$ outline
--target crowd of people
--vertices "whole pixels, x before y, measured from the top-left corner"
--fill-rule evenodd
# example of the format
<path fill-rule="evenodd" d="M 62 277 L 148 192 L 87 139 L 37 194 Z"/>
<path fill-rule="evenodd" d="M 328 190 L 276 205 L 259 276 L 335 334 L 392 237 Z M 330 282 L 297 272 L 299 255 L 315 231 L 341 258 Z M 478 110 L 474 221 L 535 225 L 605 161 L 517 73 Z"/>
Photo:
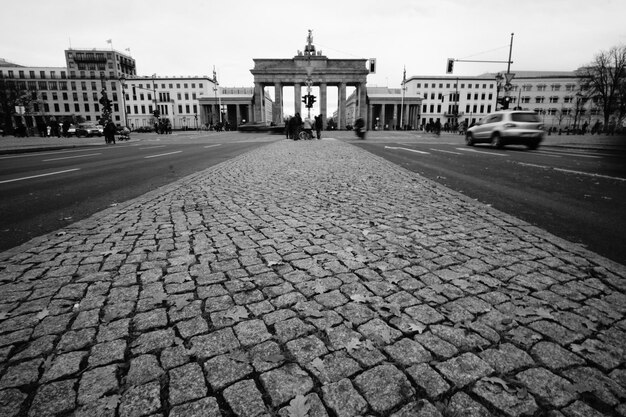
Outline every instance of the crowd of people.
<path fill-rule="evenodd" d="M 299 141 L 301 132 L 305 132 L 307 139 L 314 139 L 313 130 L 315 130 L 315 136 L 318 140 L 321 139 L 321 132 L 323 128 L 323 119 L 322 115 L 314 116 L 313 120 L 307 117 L 303 120 L 300 115 L 300 113 L 297 113 L 288 119 L 285 124 L 285 130 L 286 138 Z"/>

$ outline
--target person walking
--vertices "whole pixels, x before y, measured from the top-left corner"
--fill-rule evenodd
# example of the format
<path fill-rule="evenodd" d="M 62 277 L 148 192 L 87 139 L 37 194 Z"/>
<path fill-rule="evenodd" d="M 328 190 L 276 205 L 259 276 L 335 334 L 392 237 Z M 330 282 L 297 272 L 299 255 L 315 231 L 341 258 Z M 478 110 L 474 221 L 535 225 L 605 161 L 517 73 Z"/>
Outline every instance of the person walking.
<path fill-rule="evenodd" d="M 115 124 L 111 121 L 108 121 L 104 128 L 105 141 L 107 144 L 111 143 L 115 144 L 115 138 L 116 128 Z"/>
<path fill-rule="evenodd" d="M 315 117 L 315 122 L 314 122 L 317 139 L 320 140 L 321 138 L 321 132 L 323 125 L 322 119 L 322 115 L 320 113 L 320 115 Z"/>

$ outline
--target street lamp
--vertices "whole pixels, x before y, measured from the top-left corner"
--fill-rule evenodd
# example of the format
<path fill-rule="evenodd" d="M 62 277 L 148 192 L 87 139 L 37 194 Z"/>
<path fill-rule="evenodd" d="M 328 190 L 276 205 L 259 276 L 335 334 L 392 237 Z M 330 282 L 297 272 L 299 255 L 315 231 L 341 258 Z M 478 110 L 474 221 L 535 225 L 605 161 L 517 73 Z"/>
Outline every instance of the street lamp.
<path fill-rule="evenodd" d="M 580 109 L 580 103 L 582 96 L 583 95 L 579 92 L 577 92 L 575 96 L 576 96 L 576 105 L 575 109 L 574 126 L 574 130 L 576 133 L 577 127 L 578 117 Z"/>
<path fill-rule="evenodd" d="M 501 73 L 497 73 L 495 77 L 497 83 L 496 102 L 495 108 L 497 111 L 497 107 L 499 102 L 499 92 L 501 88 L 502 82 L 502 81 L 504 78 Z"/>
<path fill-rule="evenodd" d="M 128 128 L 128 124 L 126 108 L 125 97 L 125 87 L 126 78 L 123 76 L 119 78 L 119 80 L 121 85 L 123 102 L 123 112 L 122 110 L 124 121 L 124 125 L 127 129 Z"/>

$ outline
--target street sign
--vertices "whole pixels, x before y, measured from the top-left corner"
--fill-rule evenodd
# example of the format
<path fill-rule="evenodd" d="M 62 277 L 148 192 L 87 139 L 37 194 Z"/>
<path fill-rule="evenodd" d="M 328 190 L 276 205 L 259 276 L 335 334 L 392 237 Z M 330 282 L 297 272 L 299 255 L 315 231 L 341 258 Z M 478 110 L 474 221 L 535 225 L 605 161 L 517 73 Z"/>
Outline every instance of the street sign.
<path fill-rule="evenodd" d="M 509 84 L 510 84 L 511 80 L 514 78 L 515 74 L 516 73 L 505 73 L 506 83 Z"/>
<path fill-rule="evenodd" d="M 508 82 L 504 85 L 504 90 L 507 91 L 507 92 L 512 90 L 513 88 L 512 84 Z"/>

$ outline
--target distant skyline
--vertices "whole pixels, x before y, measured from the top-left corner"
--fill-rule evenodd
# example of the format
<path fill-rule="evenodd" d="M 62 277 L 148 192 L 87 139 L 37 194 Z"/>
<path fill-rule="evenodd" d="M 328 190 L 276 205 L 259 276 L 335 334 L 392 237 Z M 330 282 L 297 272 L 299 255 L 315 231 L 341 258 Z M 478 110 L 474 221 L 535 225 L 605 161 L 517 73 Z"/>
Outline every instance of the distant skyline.
<path fill-rule="evenodd" d="M 192 0 L 165 1 L 111 0 L 104 2 L 92 0 L 61 0 L 53 2 L 38 0 L 23 0 L 2 5 L 3 23 L 0 27 L 0 58 L 24 66 L 65 66 L 63 51 L 71 46 L 77 49 L 84 48 L 112 49 L 129 54 L 137 61 L 137 75 L 182 76 L 206 75 L 210 77 L 215 66 L 221 86 L 248 87 L 253 85 L 253 58 L 292 58 L 306 43 L 308 29 L 312 30 L 315 47 L 329 58 L 377 58 L 377 71 L 366 78 L 369 86 L 400 87 L 404 68 L 407 75 L 446 75 L 446 58 L 504 61 L 508 59 L 510 36 L 514 32 L 511 72 L 527 70 L 572 71 L 592 61 L 595 55 L 614 46 L 626 44 L 626 0 L 527 0 L 515 3 L 498 0 L 388 0 L 362 0 L 299 2 L 284 0 L 240 0 L 236 1 Z M 506 64 L 455 62 L 454 75 L 469 76 L 506 70 Z"/>

